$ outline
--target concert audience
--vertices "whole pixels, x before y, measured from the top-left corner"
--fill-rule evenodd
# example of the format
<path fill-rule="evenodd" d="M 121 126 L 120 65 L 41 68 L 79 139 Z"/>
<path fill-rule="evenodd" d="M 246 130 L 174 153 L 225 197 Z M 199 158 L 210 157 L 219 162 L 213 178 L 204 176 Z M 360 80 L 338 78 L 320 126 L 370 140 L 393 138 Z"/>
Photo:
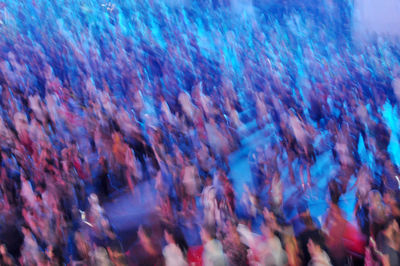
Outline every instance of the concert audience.
<path fill-rule="evenodd" d="M 201 1 L 174 6 L 166 1 L 130 1 L 98 5 L 97 1 L 76 2 L 39 0 L 23 3 L 19 1 L 1 3 L 0 34 L 0 265 L 190 265 L 351 265 L 359 262 L 368 265 L 397 265 L 399 261 L 399 172 L 397 119 L 399 110 L 399 42 L 378 38 L 368 43 L 354 44 L 349 33 L 330 13 L 324 18 L 324 8 L 315 9 L 308 6 L 277 9 L 275 13 L 258 8 L 233 17 L 230 1 Z M 120 193 L 140 194 L 142 183 L 155 190 L 158 222 L 135 227 L 134 244 L 123 243 L 125 236 L 115 229 L 104 206 Z M 243 184 L 242 192 L 231 174 L 237 170 L 231 159 L 236 151 L 245 151 L 252 178 L 252 184 Z M 313 192 L 322 189 L 330 195 L 329 206 L 322 218 L 313 216 L 307 201 Z M 343 195 L 355 190 L 354 225 L 342 210 Z M 337 171 L 334 177 L 313 175 L 314 169 L 321 166 L 323 154 Z M 262 144 L 252 145 L 247 137 L 253 134 L 261 134 Z M 284 192 L 295 187 L 294 199 L 289 199 Z M 356 226 L 357 238 L 349 233 L 350 226 Z M 330 180 L 320 188 L 322 179 Z"/>

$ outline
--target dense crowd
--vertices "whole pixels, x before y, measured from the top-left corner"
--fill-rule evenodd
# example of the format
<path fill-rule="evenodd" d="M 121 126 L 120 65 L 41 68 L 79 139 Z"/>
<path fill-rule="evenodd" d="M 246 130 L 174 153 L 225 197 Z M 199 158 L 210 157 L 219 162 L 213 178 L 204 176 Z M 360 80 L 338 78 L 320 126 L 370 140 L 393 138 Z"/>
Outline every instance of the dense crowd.
<path fill-rule="evenodd" d="M 397 117 L 400 98 L 400 49 L 396 41 L 373 38 L 368 42 L 352 41 L 350 28 L 351 1 L 322 1 L 317 9 L 299 5 L 292 8 L 282 7 L 270 12 L 262 7 L 240 6 L 231 1 L 118 1 L 101 4 L 96 1 L 35 1 L 0 1 L 0 112 L 1 165 L 0 184 L 0 265 L 189 265 L 195 252 L 181 228 L 197 231 L 201 238 L 201 262 L 206 265 L 400 265 L 400 255 L 398 155 L 393 140 L 398 138 L 384 111 L 390 109 Z M 131 247 L 124 246 L 102 205 L 113 198 L 116 192 L 141 193 L 136 187 L 148 183 L 157 195 L 157 222 L 141 225 L 137 231 L 137 240 Z M 297 187 L 305 198 L 314 188 L 320 176 L 312 176 L 311 168 L 317 163 L 320 155 L 327 152 L 338 171 L 325 186 L 329 196 L 329 207 L 321 222 L 312 217 L 306 201 L 285 202 L 283 184 Z M 243 140 L 256 130 L 264 132 L 268 141 L 249 152 L 248 159 L 253 180 L 238 196 L 231 175 L 230 154 L 243 148 Z M 350 224 L 339 206 L 341 196 L 349 190 L 349 179 L 356 177 L 355 225 Z M 288 207 L 295 209 L 296 215 L 288 217 Z M 370 156 L 366 160 L 360 152 L 360 146 Z M 255 119 L 256 129 L 248 126 Z"/>

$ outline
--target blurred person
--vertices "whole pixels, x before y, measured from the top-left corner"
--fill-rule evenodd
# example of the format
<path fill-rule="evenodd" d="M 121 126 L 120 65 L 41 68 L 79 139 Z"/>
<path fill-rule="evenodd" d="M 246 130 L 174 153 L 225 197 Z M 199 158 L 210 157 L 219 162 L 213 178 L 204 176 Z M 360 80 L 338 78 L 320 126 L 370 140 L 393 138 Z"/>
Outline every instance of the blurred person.
<path fill-rule="evenodd" d="M 336 137 L 335 151 L 338 156 L 338 160 L 340 164 L 343 173 L 342 177 L 342 185 L 344 190 L 348 189 L 347 188 L 347 184 L 351 176 L 354 172 L 356 167 L 355 163 L 356 164 L 353 153 L 355 148 L 353 146 L 353 142 L 350 133 L 349 124 L 345 123 L 337 134 Z"/>
<path fill-rule="evenodd" d="M 357 223 L 361 230 L 364 235 L 369 236 L 370 232 L 369 227 L 369 217 L 368 198 L 368 194 L 372 188 L 372 181 L 371 172 L 369 168 L 365 165 L 363 165 L 358 172 L 357 176 L 357 180 L 355 185 L 357 186 L 356 197 L 357 198 L 356 203 L 354 210 L 355 218 L 356 216 Z"/>
<path fill-rule="evenodd" d="M 228 262 L 225 253 L 224 255 L 223 247 L 220 241 L 216 239 L 215 233 L 215 229 L 211 227 L 207 228 L 203 227 L 201 231 L 201 238 L 203 242 L 203 252 L 202 257 L 203 265 L 206 266 L 224 266 L 228 265 Z"/>
<path fill-rule="evenodd" d="M 113 265 L 110 260 L 107 251 L 103 246 L 97 244 L 94 241 L 92 251 L 90 254 L 91 261 L 93 265 L 107 266 L 111 266 Z"/>
<path fill-rule="evenodd" d="M 16 262 L 9 252 L 7 250 L 6 246 L 3 244 L 1 244 L 0 247 L 0 264 L 6 266 L 11 266 L 16 265 Z"/>
<path fill-rule="evenodd" d="M 369 208 L 370 234 L 375 240 L 377 235 L 384 225 L 385 222 L 389 215 L 389 210 L 382 200 L 382 197 L 379 191 L 375 190 L 371 190 L 368 194 Z"/>
<path fill-rule="evenodd" d="M 315 157 L 311 141 L 311 137 L 306 122 L 302 121 L 298 114 L 294 111 L 290 109 L 289 112 L 288 122 L 294 136 L 298 145 L 298 152 L 300 155 L 300 159 L 304 159 L 300 161 L 300 177 L 303 189 L 305 186 L 305 181 L 303 175 L 304 175 L 303 171 L 304 165 L 306 166 L 307 176 L 307 186 L 311 188 L 311 174 L 310 170 L 311 164 L 315 161 Z"/>
<path fill-rule="evenodd" d="M 247 256 L 247 248 L 241 241 L 240 236 L 238 232 L 234 222 L 230 221 L 227 221 L 226 226 L 226 235 L 222 243 L 224 248 L 225 253 L 228 261 L 228 265 L 233 265 L 231 266 L 240 265 L 244 265 L 242 266 L 248 265 Z"/>
<path fill-rule="evenodd" d="M 384 194 L 383 200 L 386 206 L 388 206 L 389 212 L 392 217 L 399 223 L 400 221 L 400 206 L 398 200 L 397 191 L 388 189 Z"/>
<path fill-rule="evenodd" d="M 26 202 L 27 206 L 34 207 L 35 205 L 35 196 L 33 190 L 32 185 L 30 181 L 26 175 L 22 172 L 21 175 L 21 190 L 20 195 L 21 193 L 21 198 Z"/>
<path fill-rule="evenodd" d="M 191 122 L 193 121 L 195 111 L 195 107 L 192 102 L 191 99 L 190 95 L 185 91 L 182 90 L 179 94 L 178 99 L 178 100 L 185 115 L 187 120 Z"/>
<path fill-rule="evenodd" d="M 272 228 L 269 224 L 263 224 L 261 227 L 262 234 L 262 238 L 257 246 L 259 262 L 262 265 L 266 265 L 270 266 L 275 265 L 283 265 L 287 263 L 287 256 L 285 251 L 282 247 L 282 244 L 278 237 L 275 234 Z"/>
<path fill-rule="evenodd" d="M 90 247 L 87 241 L 81 232 L 75 232 L 74 237 L 74 244 L 76 248 L 76 252 L 72 258 L 71 256 L 72 261 L 77 264 L 81 263 L 81 264 L 85 265 L 90 263 Z"/>
<path fill-rule="evenodd" d="M 300 219 L 304 225 L 304 227 L 302 231 L 296 236 L 297 240 L 298 240 L 301 257 L 301 265 L 306 265 L 310 262 L 311 258 L 311 254 L 309 252 L 308 247 L 307 249 L 308 240 L 313 237 L 319 237 L 321 234 L 320 230 L 317 228 L 309 212 L 309 210 L 306 211 L 301 213 Z"/>
<path fill-rule="evenodd" d="M 347 222 L 344 217 L 342 211 L 338 205 L 341 194 L 341 189 L 339 184 L 333 178 L 328 184 L 330 196 L 331 200 L 329 204 L 329 208 L 324 222 L 323 228 L 326 233 L 326 246 L 329 252 L 331 258 L 334 265 L 343 265 L 346 263 L 347 255 L 345 247 L 345 233 Z"/>
<path fill-rule="evenodd" d="M 389 265 L 400 265 L 400 251 L 399 246 L 400 234 L 399 226 L 396 220 L 392 216 L 386 221 L 384 226 L 380 232 L 378 233 L 376 243 L 377 243 L 377 247 L 382 253 L 388 257 Z"/>
<path fill-rule="evenodd" d="M 58 256 L 57 256 L 56 252 L 53 247 L 53 246 L 50 245 L 46 248 L 45 253 L 44 265 L 49 266 L 54 266 L 62 264 L 62 262 Z"/>
<path fill-rule="evenodd" d="M 32 266 L 42 262 L 42 255 L 40 251 L 40 248 L 37 242 L 30 229 L 24 226 L 22 226 L 22 232 L 24 236 L 24 242 L 22 247 L 21 248 L 21 255 L 20 260 L 19 258 L 21 264 L 26 265 Z"/>
<path fill-rule="evenodd" d="M 207 176 L 201 197 L 202 203 L 204 210 L 203 209 L 204 215 L 204 223 L 209 226 L 211 226 L 215 225 L 216 221 L 220 219 L 220 215 L 218 206 L 217 201 L 217 192 L 215 187 L 213 184 L 211 176 Z"/>
<path fill-rule="evenodd" d="M 164 258 L 165 262 L 165 266 L 187 266 L 188 264 L 185 257 L 183 250 L 177 245 L 176 240 L 176 232 L 175 234 L 173 230 L 166 229 L 165 231 L 164 229 L 164 237 L 167 244 L 163 249 L 162 253 L 163 253 Z"/>
<path fill-rule="evenodd" d="M 142 226 L 140 226 L 137 233 L 138 237 L 138 242 L 134 246 L 134 247 L 130 249 L 127 255 L 129 263 L 132 265 L 142 266 L 153 265 L 160 265 L 160 266 L 164 265 L 164 260 L 161 248 L 158 243 L 156 238 L 152 237 L 150 232 L 150 228 Z"/>
<path fill-rule="evenodd" d="M 301 264 L 299 251 L 300 253 L 299 248 L 296 238 L 295 238 L 293 229 L 291 225 L 283 229 L 284 231 L 284 238 L 283 242 L 285 243 L 284 247 L 287 254 L 287 261 L 289 266 L 296 266 Z"/>
<path fill-rule="evenodd" d="M 197 207 L 196 206 L 195 197 L 197 196 L 198 192 L 198 182 L 199 184 L 198 170 L 196 166 L 192 163 L 188 157 L 186 157 L 185 160 L 185 166 L 183 166 L 182 172 L 181 174 L 182 178 L 182 182 L 184 186 L 184 190 L 185 196 L 183 204 L 184 204 L 184 209 L 190 210 L 189 209 L 190 206 L 191 211 L 195 212 Z"/>
<path fill-rule="evenodd" d="M 96 194 L 92 193 L 89 197 L 88 199 L 90 206 L 89 204 L 88 220 L 91 225 L 97 228 L 102 228 L 101 226 L 101 222 L 104 217 L 104 209 L 100 206 L 98 198 Z"/>
<path fill-rule="evenodd" d="M 323 249 L 322 246 L 322 239 L 314 236 L 308 240 L 307 247 L 309 254 L 310 252 L 311 259 L 309 263 L 307 264 L 310 266 L 330 266 L 332 265 L 328 255 L 327 254 Z"/>
<path fill-rule="evenodd" d="M 226 156 L 228 155 L 229 145 L 229 143 L 226 137 L 222 134 L 221 129 L 217 123 L 214 118 L 211 117 L 205 125 L 206 130 L 207 134 L 208 142 L 210 146 L 215 154 L 221 156 L 221 157 L 227 165 L 227 160 Z"/>
<path fill-rule="evenodd" d="M 253 191 L 251 191 L 251 190 L 247 184 L 244 184 L 243 187 L 244 192 L 241 198 L 241 202 L 240 202 L 243 213 L 244 211 L 243 215 L 250 220 L 255 220 L 256 217 L 258 212 L 258 202 L 257 197 Z"/>

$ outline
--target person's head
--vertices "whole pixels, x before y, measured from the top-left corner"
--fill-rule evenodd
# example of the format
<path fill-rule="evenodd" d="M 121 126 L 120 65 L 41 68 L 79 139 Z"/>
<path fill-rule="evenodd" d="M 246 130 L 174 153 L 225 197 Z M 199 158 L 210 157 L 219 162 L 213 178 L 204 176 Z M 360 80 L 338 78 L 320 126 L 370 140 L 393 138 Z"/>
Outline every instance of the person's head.
<path fill-rule="evenodd" d="M 383 199 L 384 203 L 388 206 L 396 206 L 397 204 L 396 196 L 394 191 L 392 190 L 387 190 L 384 194 Z"/>
<path fill-rule="evenodd" d="M 312 234 L 308 240 L 307 244 L 307 248 L 309 252 L 311 257 L 313 257 L 323 252 L 323 249 L 324 245 L 322 236 L 319 234 Z"/>
<path fill-rule="evenodd" d="M 42 197 L 41 193 L 37 192 L 36 191 L 35 198 L 38 203 L 42 202 Z"/>
<path fill-rule="evenodd" d="M 22 226 L 22 230 L 21 228 L 23 234 L 25 237 L 29 235 L 30 233 L 30 229 L 26 226 Z"/>
<path fill-rule="evenodd" d="M 53 247 L 54 246 L 51 245 L 47 246 L 47 247 L 45 252 L 47 256 L 50 260 L 54 259 L 54 252 Z"/>
<path fill-rule="evenodd" d="M 203 243 L 206 243 L 211 240 L 216 238 L 216 235 L 215 228 L 211 226 L 206 226 L 202 228 L 200 233 Z"/>
<path fill-rule="evenodd" d="M 275 223 L 276 222 L 276 218 L 274 213 L 269 211 L 267 207 L 264 207 L 263 214 L 265 221 L 266 224 L 270 224 L 270 225 Z"/>
<path fill-rule="evenodd" d="M 72 149 L 76 150 L 77 148 L 77 144 L 75 140 L 73 138 L 69 143 L 69 147 Z"/>
<path fill-rule="evenodd" d="M 374 208 L 375 207 L 382 205 L 382 197 L 379 191 L 375 190 L 371 190 L 368 195 L 369 203 L 370 207 Z"/>
<path fill-rule="evenodd" d="M 310 238 L 308 241 L 307 246 L 307 248 L 309 252 L 311 257 L 313 257 L 322 252 L 320 251 L 322 250 L 320 245 L 319 244 L 315 242 Z"/>
<path fill-rule="evenodd" d="M 119 144 L 121 141 L 121 137 L 119 133 L 118 132 L 114 132 L 112 135 L 112 138 L 115 143 Z"/>
<path fill-rule="evenodd" d="M 149 244 L 151 241 L 151 234 L 149 229 L 143 226 L 140 226 L 138 230 L 138 235 L 139 241 L 143 244 Z"/>
<path fill-rule="evenodd" d="M 7 252 L 7 249 L 5 245 L 6 244 L 1 244 L 0 247 L 0 253 L 3 257 Z"/>
<path fill-rule="evenodd" d="M 21 171 L 20 175 L 21 181 L 29 181 L 28 177 L 27 176 L 24 172 L 25 171 Z"/>
<path fill-rule="evenodd" d="M 206 178 L 206 186 L 211 186 L 213 184 L 213 180 L 211 176 L 211 175 L 208 174 Z"/>
<path fill-rule="evenodd" d="M 390 237 L 393 237 L 399 233 L 399 226 L 397 222 L 393 217 L 389 217 L 385 223 L 384 222 L 383 229 L 382 227 L 384 233 Z"/>
<path fill-rule="evenodd" d="M 93 194 L 90 194 L 89 198 L 89 202 L 91 205 L 95 205 L 99 203 L 99 202 L 98 198 L 96 194 L 92 193 Z"/>
<path fill-rule="evenodd" d="M 174 233 L 171 229 L 167 228 L 164 231 L 164 237 L 167 243 L 170 244 L 174 244 L 176 243 L 174 235 Z"/>

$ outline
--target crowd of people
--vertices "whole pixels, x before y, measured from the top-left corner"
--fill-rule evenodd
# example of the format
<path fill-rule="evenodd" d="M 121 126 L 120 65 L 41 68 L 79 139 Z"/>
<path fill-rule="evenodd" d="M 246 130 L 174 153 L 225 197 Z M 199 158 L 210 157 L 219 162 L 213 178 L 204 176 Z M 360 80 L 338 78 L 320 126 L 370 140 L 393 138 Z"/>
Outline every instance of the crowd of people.
<path fill-rule="evenodd" d="M 254 7 L 240 10 L 230 1 L 119 1 L 101 4 L 97 1 L 0 1 L 0 153 L 0 265 L 191 265 L 315 265 L 400 265 L 400 212 L 397 147 L 397 133 L 385 114 L 389 108 L 397 117 L 400 98 L 400 47 L 395 41 L 377 38 L 367 42 L 352 40 L 348 24 L 351 8 L 350 1 L 322 1 L 317 8 L 310 9 L 300 5 L 295 8 L 279 8 L 271 12 Z M 103 206 L 118 192 L 141 194 L 137 187 L 148 183 L 157 195 L 157 222 L 141 225 L 137 230 L 137 241 L 129 247 L 123 245 Z M 312 170 L 322 154 L 328 154 L 338 171 L 325 186 L 329 196 L 329 207 L 322 221 L 313 218 L 305 200 L 287 203 L 283 193 L 285 185 L 296 187 L 305 198 L 321 177 L 312 175 Z M 244 139 L 255 131 L 263 131 L 268 142 L 251 150 L 248 157 L 252 179 L 239 196 L 232 175 L 231 153 L 245 148 Z M 350 178 L 356 178 L 355 224 L 349 223 L 340 206 L 341 195 L 350 190 Z M 194 231 L 201 239 L 200 258 L 193 259 L 195 251 L 182 227 Z M 334 11 L 344 6 L 341 17 Z M 290 206 L 297 215 L 287 215 Z M 369 155 L 367 160 L 360 151 L 360 147 Z M 247 126 L 255 120 L 256 129 Z"/>

